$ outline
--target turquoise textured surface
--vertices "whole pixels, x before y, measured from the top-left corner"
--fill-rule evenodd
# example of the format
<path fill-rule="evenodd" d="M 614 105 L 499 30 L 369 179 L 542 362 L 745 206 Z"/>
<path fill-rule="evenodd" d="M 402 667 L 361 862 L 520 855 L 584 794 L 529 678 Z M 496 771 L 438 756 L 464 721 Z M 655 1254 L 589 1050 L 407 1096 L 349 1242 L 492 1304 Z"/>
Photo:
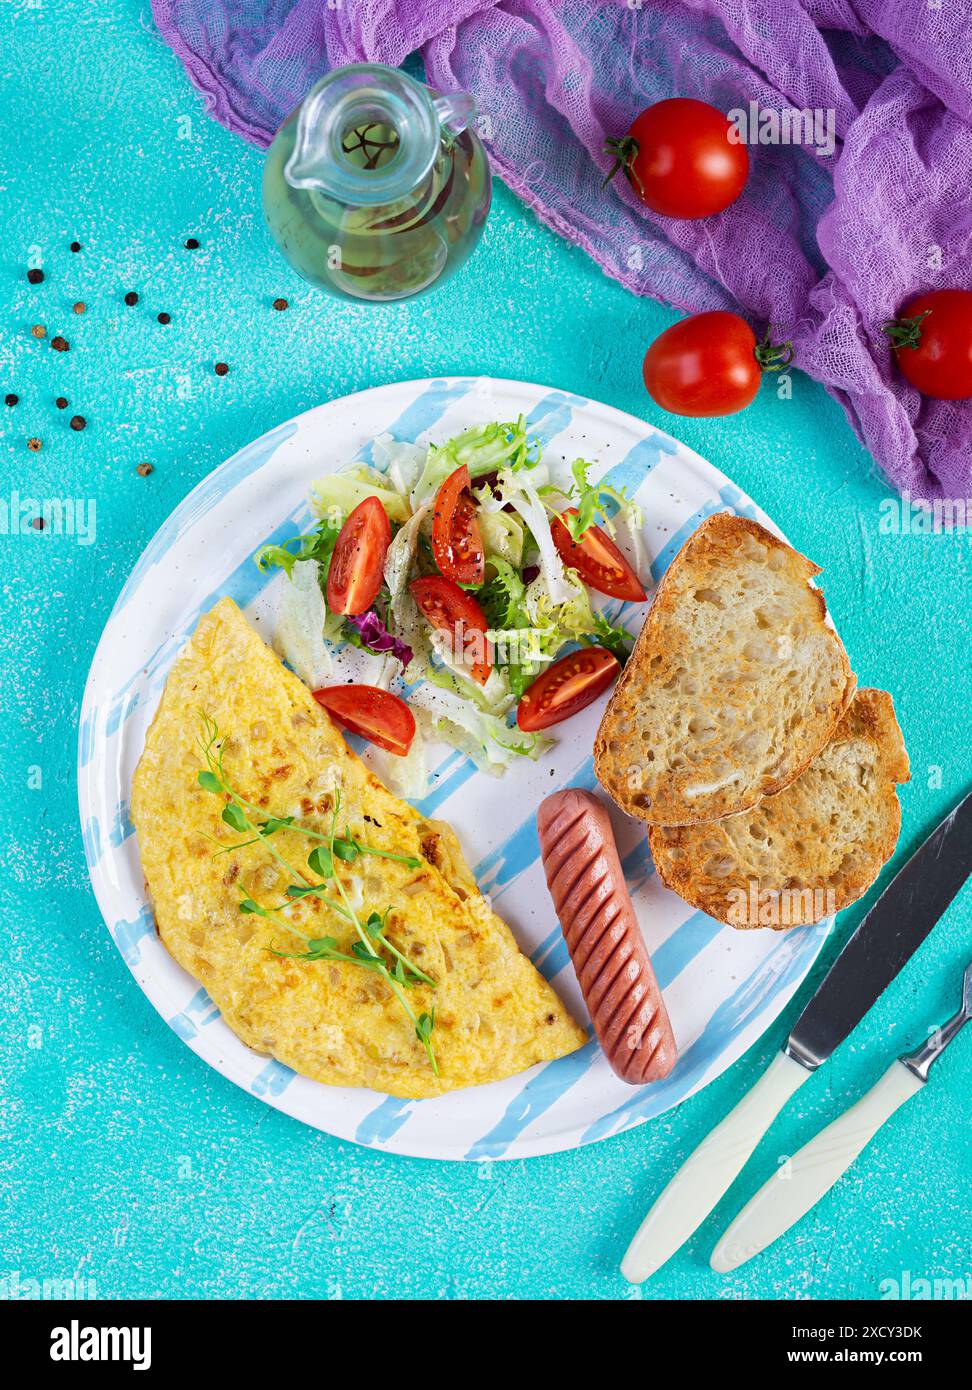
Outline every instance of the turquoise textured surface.
<path fill-rule="evenodd" d="M 66 3 L 4 7 L 0 19 L 5 75 L 0 101 L 0 277 L 3 283 L 0 394 L 20 397 L 0 414 L 6 534 L 0 534 L 0 601 L 5 633 L 0 731 L 7 847 L 0 895 L 5 929 L 0 981 L 0 1292 L 69 1278 L 97 1297 L 632 1297 L 617 1268 L 628 1238 L 659 1187 L 765 1066 L 863 906 L 848 910 L 795 1003 L 743 1060 L 679 1110 L 634 1132 L 573 1153 L 502 1165 L 441 1165 L 368 1151 L 308 1130 L 241 1092 L 196 1059 L 145 1001 L 108 936 L 86 882 L 75 800 L 76 720 L 88 664 L 113 600 L 149 538 L 175 504 L 217 463 L 258 434 L 317 402 L 385 381 L 470 370 L 540 381 L 627 409 L 677 433 L 752 495 L 825 570 L 821 579 L 860 680 L 894 692 L 914 772 L 905 789 L 898 863 L 970 785 L 969 536 L 890 533 L 891 496 L 822 388 L 795 374 L 790 398 L 769 381 L 748 413 L 730 420 L 676 422 L 653 411 L 639 379 L 642 352 L 672 314 L 626 294 L 498 187 L 482 244 L 463 274 L 430 298 L 380 311 L 342 305 L 307 290 L 276 254 L 259 220 L 260 157 L 207 119 L 201 101 L 153 30 L 147 5 Z M 806 1084 L 719 1208 L 641 1297 L 881 1297 L 917 1279 L 971 1278 L 969 1082 L 972 1035 L 963 1035 L 939 1064 L 928 1087 L 882 1131 L 857 1165 L 798 1228 L 748 1266 L 723 1279 L 708 1270 L 708 1251 L 741 1204 L 778 1164 L 956 1006 L 961 972 L 972 950 L 972 890 L 967 887 L 914 960 L 832 1061 Z M 93 538 L 10 527 L 14 493 L 28 522 L 45 498 L 77 498 L 96 507 Z M 28 265 L 44 268 L 42 284 L 27 284 Z"/>

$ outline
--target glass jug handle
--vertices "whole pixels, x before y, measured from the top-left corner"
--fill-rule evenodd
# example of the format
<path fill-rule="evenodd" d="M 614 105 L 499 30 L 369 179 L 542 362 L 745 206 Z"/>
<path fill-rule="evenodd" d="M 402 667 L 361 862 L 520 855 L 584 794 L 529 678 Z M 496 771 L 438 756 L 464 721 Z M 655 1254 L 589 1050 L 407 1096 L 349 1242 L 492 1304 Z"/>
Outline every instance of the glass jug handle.
<path fill-rule="evenodd" d="M 447 95 L 437 95 L 432 103 L 441 125 L 458 134 L 462 133 L 475 117 L 476 105 L 474 97 L 468 93 L 458 92 Z"/>

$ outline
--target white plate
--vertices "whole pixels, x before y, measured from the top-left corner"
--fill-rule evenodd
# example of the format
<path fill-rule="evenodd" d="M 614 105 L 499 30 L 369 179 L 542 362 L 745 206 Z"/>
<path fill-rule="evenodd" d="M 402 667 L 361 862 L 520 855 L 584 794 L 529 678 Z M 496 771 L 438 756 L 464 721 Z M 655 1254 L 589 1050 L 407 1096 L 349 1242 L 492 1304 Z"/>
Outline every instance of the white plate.
<path fill-rule="evenodd" d="M 178 506 L 147 547 L 118 599 L 95 654 L 84 697 L 79 734 L 79 799 L 85 852 L 92 883 L 109 931 L 136 979 L 159 1013 L 195 1053 L 253 1095 L 300 1120 L 338 1136 L 403 1154 L 446 1159 L 518 1158 L 569 1149 L 622 1131 L 665 1112 L 715 1078 L 755 1041 L 786 1005 L 817 956 L 831 923 L 782 933 L 724 928 L 662 888 L 654 875 L 642 830 L 619 814 L 614 820 L 627 879 L 671 1016 L 681 1057 L 663 1083 L 633 1089 L 615 1078 L 594 1042 L 568 1057 L 502 1082 L 416 1103 L 317 1084 L 246 1048 L 226 1026 L 203 989 L 173 961 L 156 937 L 127 806 L 131 779 L 169 667 L 201 615 L 227 593 L 245 609 L 266 637 L 272 633 L 274 577 L 261 575 L 251 558 L 258 546 L 306 528 L 308 484 L 318 475 L 368 457 L 372 439 L 387 431 L 401 441 L 443 440 L 474 423 L 525 416 L 550 458 L 592 457 L 621 485 L 636 493 L 645 515 L 644 537 L 654 582 L 701 519 L 719 510 L 736 511 L 779 529 L 721 473 L 680 443 L 639 420 L 604 405 L 535 385 L 494 379 L 452 378 L 392 384 L 322 405 L 271 431 L 218 467 Z M 496 780 L 479 774 L 459 754 L 444 755 L 435 788 L 420 808 L 452 821 L 479 881 L 528 953 L 581 1019 L 587 1018 L 544 882 L 535 829 L 536 806 L 546 793 L 566 785 L 594 786 L 591 749 L 604 700 L 562 726 L 553 752 Z M 613 602 L 611 612 L 622 611 L 639 626 L 641 613 Z"/>

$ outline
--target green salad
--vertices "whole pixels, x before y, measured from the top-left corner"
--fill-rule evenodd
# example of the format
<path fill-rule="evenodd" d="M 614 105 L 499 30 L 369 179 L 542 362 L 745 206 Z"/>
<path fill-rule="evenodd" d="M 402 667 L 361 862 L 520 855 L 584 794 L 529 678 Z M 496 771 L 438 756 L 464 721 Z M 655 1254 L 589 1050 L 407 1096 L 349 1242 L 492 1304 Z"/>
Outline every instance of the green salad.
<path fill-rule="evenodd" d="M 325 476 L 311 485 L 314 530 L 260 550 L 254 558 L 264 571 L 278 566 L 287 576 L 278 613 L 277 644 L 286 660 L 338 720 L 391 754 L 381 765 L 401 794 L 420 797 L 428 786 L 424 744 L 438 739 L 469 755 L 481 770 L 498 775 L 520 758 L 536 758 L 551 744 L 546 729 L 590 703 L 614 679 L 631 649 L 632 635 L 592 603 L 592 591 L 639 603 L 647 598 L 638 576 L 641 515 L 629 496 L 590 478 L 593 465 L 581 458 L 571 464 L 569 481 L 554 479 L 522 417 L 513 423 L 488 423 L 426 447 L 382 437 L 374 443 L 370 461 Z M 334 649 L 347 642 L 376 656 L 374 684 L 334 697 Z"/>

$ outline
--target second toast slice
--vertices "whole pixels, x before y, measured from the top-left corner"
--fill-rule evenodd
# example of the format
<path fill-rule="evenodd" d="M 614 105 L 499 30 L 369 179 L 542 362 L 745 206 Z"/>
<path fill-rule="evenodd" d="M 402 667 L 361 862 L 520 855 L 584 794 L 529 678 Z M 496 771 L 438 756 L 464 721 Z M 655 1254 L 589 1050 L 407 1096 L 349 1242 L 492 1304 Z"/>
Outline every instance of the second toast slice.
<path fill-rule="evenodd" d="M 766 798 L 752 811 L 705 825 L 674 828 L 650 827 L 649 844 L 662 883 L 715 919 L 737 927 L 769 926 L 780 929 L 819 921 L 861 897 L 895 849 L 901 817 L 895 784 L 909 780 L 909 762 L 890 694 L 878 689 L 860 689 L 832 739 L 801 777 L 776 796 Z"/>

